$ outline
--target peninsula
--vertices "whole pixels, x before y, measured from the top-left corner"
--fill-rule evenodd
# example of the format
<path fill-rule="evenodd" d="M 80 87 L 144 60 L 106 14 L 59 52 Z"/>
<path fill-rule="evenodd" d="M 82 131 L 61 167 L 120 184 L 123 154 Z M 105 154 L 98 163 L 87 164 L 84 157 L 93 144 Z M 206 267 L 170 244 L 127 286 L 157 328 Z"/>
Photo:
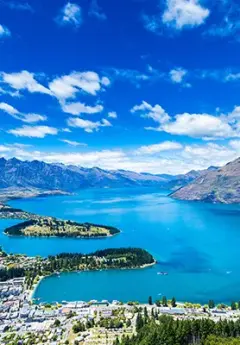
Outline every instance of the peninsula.
<path fill-rule="evenodd" d="M 46 258 L 38 257 L 30 257 L 18 254 L 6 254 L 0 247 L 0 281 L 5 281 L 14 278 L 25 277 L 28 288 L 31 288 L 38 278 L 61 272 L 86 271 L 89 270 L 116 269 L 128 269 L 143 268 L 150 265 L 154 265 L 155 261 L 152 255 L 143 249 L 137 248 L 119 248 L 100 250 L 90 254 L 74 253 L 64 253 L 54 256 L 50 256 Z"/>

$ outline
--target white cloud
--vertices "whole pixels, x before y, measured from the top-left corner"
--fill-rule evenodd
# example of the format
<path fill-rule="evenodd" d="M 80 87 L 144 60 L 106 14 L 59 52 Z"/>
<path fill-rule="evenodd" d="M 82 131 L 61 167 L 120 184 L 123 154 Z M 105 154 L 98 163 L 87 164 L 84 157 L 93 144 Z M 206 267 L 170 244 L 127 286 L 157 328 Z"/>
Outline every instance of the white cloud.
<path fill-rule="evenodd" d="M 46 121 L 47 119 L 47 117 L 43 115 L 31 113 L 27 114 L 21 114 L 21 116 L 17 118 L 20 120 L 27 123 L 36 123 L 42 121 Z"/>
<path fill-rule="evenodd" d="M 135 106 L 131 109 L 131 113 L 140 112 L 141 117 L 150 118 L 159 124 L 157 127 L 146 127 L 144 129 L 162 132 L 163 131 L 173 135 L 184 135 L 196 138 L 201 138 L 205 140 L 223 139 L 226 138 L 240 137 L 240 107 L 236 106 L 232 112 L 228 114 L 221 114 L 217 116 L 209 114 L 203 114 L 205 113 L 197 114 L 183 113 L 170 117 L 163 108 L 159 105 L 152 106 L 146 102 L 144 102 L 139 106 Z"/>
<path fill-rule="evenodd" d="M 59 16 L 56 18 L 56 22 L 60 25 L 71 25 L 77 27 L 79 27 L 82 23 L 82 11 L 80 6 L 74 3 L 72 3 L 68 2 L 61 10 Z"/>
<path fill-rule="evenodd" d="M 98 131 L 100 127 L 110 127 L 111 125 L 111 124 L 108 120 L 104 119 L 103 119 L 100 121 L 95 122 L 78 118 L 69 118 L 67 121 L 68 126 L 73 127 L 82 128 L 85 132 L 90 133 L 95 132 L 93 131 Z"/>
<path fill-rule="evenodd" d="M 148 103 L 144 101 L 143 100 L 142 104 L 134 106 L 131 110 L 132 113 L 136 113 L 136 112 L 140 113 L 141 117 L 148 118 L 150 118 L 156 122 L 162 124 L 169 121 L 170 117 L 169 116 L 161 106 L 157 104 L 158 105 L 153 106 Z"/>
<path fill-rule="evenodd" d="M 0 103 L 0 109 L 13 117 L 18 120 L 20 120 L 27 123 L 35 123 L 41 121 L 46 121 L 47 119 L 47 117 L 45 116 L 33 113 L 26 114 L 24 113 L 19 112 L 17 109 L 10 105 L 6 103 Z"/>
<path fill-rule="evenodd" d="M 83 91 L 90 94 L 96 96 L 97 92 L 101 90 L 102 86 L 106 86 L 110 84 L 110 80 L 105 77 L 100 79 L 99 75 L 95 72 L 90 71 L 82 72 L 77 72 L 75 71 L 70 74 L 54 79 L 49 85 L 49 87 L 52 92 L 58 99 L 63 101 L 69 98 L 74 98 L 79 91 Z"/>
<path fill-rule="evenodd" d="M 182 148 L 183 147 L 182 144 L 176 142 L 170 141 L 166 141 L 158 144 L 149 145 L 145 146 L 142 146 L 134 152 L 139 155 L 143 154 L 144 155 L 150 155 L 155 154 L 161 152 L 167 151 L 178 150 Z"/>
<path fill-rule="evenodd" d="M 0 24 L 0 38 L 8 37 L 11 36 L 11 32 L 10 31 L 7 27 Z"/>
<path fill-rule="evenodd" d="M 106 150 L 96 151 L 74 152 L 53 152 L 49 150 L 43 151 L 38 151 L 35 149 L 25 147 L 19 147 L 11 145 L 0 145 L 1 155 L 7 158 L 14 157 L 31 160 L 35 159 L 42 160 L 49 163 L 58 163 L 78 165 L 89 168 L 97 166 L 103 169 L 122 169 L 140 172 L 146 172 L 160 174 L 162 173 L 175 174 L 185 173 L 193 169 L 198 170 L 208 168 L 210 165 L 221 166 L 234 159 L 239 156 L 239 151 L 229 145 L 206 144 L 192 145 L 186 145 L 181 149 L 175 150 L 171 150 L 164 152 L 159 156 L 148 154 L 136 155 L 136 151 L 126 150 Z"/>
<path fill-rule="evenodd" d="M 161 129 L 162 130 L 168 133 L 178 135 L 186 135 L 191 137 L 200 138 L 225 138 L 235 136 L 234 132 L 230 125 L 221 120 L 221 118 L 207 114 L 194 114 L 184 113 L 182 114 L 176 115 L 174 121 L 164 124 Z"/>
<path fill-rule="evenodd" d="M 14 89 L 19 90 L 27 90 L 31 93 L 42 93 L 50 95 L 52 95 L 51 91 L 49 89 L 38 83 L 35 77 L 34 73 L 31 73 L 25 70 L 18 73 L 6 73 L 2 72 L 1 75 L 1 81 L 9 85 Z"/>
<path fill-rule="evenodd" d="M 185 75 L 186 77 L 187 71 L 185 69 L 181 68 L 175 68 L 177 69 L 172 69 L 169 73 L 171 81 L 174 83 L 182 83 L 184 79 Z"/>
<path fill-rule="evenodd" d="M 239 72 L 237 73 L 230 73 L 225 76 L 225 80 L 228 81 L 236 81 L 240 79 L 240 74 Z"/>
<path fill-rule="evenodd" d="M 1 110 L 11 115 L 15 115 L 20 113 L 19 112 L 17 109 L 10 105 L 6 103 L 2 102 L 1 104 L 0 102 L 0 110 Z"/>
<path fill-rule="evenodd" d="M 93 114 L 97 113 L 102 112 L 103 108 L 103 106 L 102 105 L 90 106 L 83 104 L 85 103 L 75 102 L 77 103 L 72 103 L 66 104 L 64 103 L 60 106 L 62 106 L 62 110 L 66 113 L 73 114 L 71 115 L 89 114 Z"/>
<path fill-rule="evenodd" d="M 240 121 L 240 106 L 235 106 L 232 112 L 230 112 L 227 116 L 230 121 L 230 122 L 234 123 L 238 121 Z"/>
<path fill-rule="evenodd" d="M 239 156 L 240 154 L 240 140 L 231 140 L 229 143 L 230 147 L 234 149 L 239 152 Z"/>
<path fill-rule="evenodd" d="M 108 113 L 108 117 L 111 118 L 116 119 L 117 117 L 117 113 L 113 111 Z"/>
<path fill-rule="evenodd" d="M 201 5 L 199 0 L 167 0 L 166 3 L 167 6 L 165 12 L 163 13 L 162 20 L 164 24 L 169 25 L 179 30 L 180 30 L 186 27 L 193 27 L 198 26 L 203 24 L 211 12 L 206 8 Z"/>
<path fill-rule="evenodd" d="M 24 137 L 39 138 L 43 138 L 47 135 L 56 135 L 58 132 L 59 131 L 55 128 L 47 126 L 22 126 L 22 127 L 10 130 L 8 132 L 16 136 Z"/>
<path fill-rule="evenodd" d="M 77 141 L 73 141 L 65 139 L 63 139 L 59 140 L 71 146 L 77 147 L 78 146 L 87 146 L 87 144 L 78 142 Z"/>

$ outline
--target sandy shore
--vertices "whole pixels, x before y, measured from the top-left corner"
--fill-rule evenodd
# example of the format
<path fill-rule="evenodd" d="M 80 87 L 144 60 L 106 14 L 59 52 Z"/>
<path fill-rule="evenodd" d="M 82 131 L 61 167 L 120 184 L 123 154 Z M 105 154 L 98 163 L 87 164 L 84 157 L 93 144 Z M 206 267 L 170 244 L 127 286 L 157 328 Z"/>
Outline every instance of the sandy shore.
<path fill-rule="evenodd" d="M 32 301 L 33 299 L 33 297 L 37 288 L 41 282 L 45 277 L 46 276 L 40 276 L 38 282 L 35 284 L 34 284 L 29 293 L 28 299 L 30 300 L 28 301 Z"/>

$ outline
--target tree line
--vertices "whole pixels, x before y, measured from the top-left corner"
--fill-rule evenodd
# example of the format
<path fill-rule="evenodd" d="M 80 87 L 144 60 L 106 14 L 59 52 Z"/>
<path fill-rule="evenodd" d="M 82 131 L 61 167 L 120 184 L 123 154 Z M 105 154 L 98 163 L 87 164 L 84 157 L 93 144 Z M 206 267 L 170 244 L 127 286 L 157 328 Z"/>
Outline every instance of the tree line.
<path fill-rule="evenodd" d="M 159 315 L 157 312 L 152 314 L 150 318 L 146 312 L 142 313 L 138 313 L 136 323 L 137 335 L 135 335 L 131 338 L 127 337 L 122 338 L 121 343 L 118 338 L 113 345 L 174 345 L 189 345 L 193 344 L 206 345 L 240 345 L 240 320 L 233 321 L 223 320 L 216 322 L 210 319 L 177 320 L 174 320 L 171 316 Z"/>

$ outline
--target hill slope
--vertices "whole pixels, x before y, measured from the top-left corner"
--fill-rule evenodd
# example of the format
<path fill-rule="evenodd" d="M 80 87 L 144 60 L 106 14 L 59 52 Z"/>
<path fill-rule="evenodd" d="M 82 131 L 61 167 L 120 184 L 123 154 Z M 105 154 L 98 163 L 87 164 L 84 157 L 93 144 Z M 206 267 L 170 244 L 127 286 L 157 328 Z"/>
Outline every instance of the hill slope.
<path fill-rule="evenodd" d="M 204 201 L 209 202 L 232 203 L 240 203 L 240 157 L 234 161 L 229 163 L 222 168 L 213 171 L 210 169 L 206 174 L 199 177 L 189 184 L 181 188 L 171 195 L 172 197 L 183 200 Z"/>

